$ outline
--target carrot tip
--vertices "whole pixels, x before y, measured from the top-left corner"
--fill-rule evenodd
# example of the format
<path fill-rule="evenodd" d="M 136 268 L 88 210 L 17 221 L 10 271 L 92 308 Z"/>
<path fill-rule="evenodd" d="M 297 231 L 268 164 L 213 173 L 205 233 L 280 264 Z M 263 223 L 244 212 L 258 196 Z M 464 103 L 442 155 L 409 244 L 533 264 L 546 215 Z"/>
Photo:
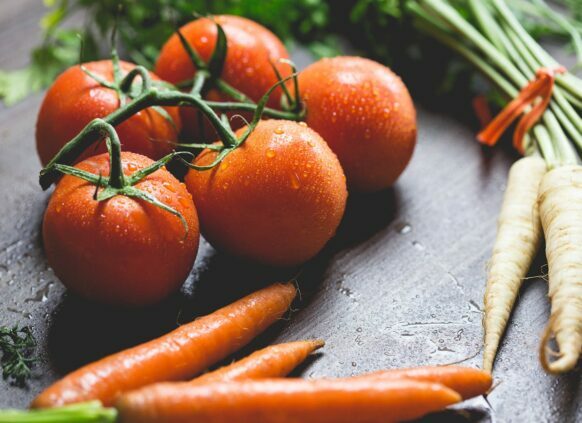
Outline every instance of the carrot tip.
<path fill-rule="evenodd" d="M 325 346 L 325 341 L 321 339 L 313 339 L 315 340 L 311 340 L 311 342 L 314 348 L 314 351 L 319 349 Z"/>

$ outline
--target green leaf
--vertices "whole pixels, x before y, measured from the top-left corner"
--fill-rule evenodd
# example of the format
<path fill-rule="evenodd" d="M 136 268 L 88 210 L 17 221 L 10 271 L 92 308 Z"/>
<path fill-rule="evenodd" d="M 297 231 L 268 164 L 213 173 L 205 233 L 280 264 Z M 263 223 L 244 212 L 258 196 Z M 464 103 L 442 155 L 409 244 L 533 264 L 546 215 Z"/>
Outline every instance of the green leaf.
<path fill-rule="evenodd" d="M 0 71 L 0 97 L 6 106 L 11 106 L 29 95 L 30 93 L 35 91 L 35 87 L 31 86 L 31 70 L 28 68 L 8 72 L 4 71 Z"/>
<path fill-rule="evenodd" d="M 217 34 L 217 38 L 214 50 L 208 64 L 208 68 L 211 75 L 221 75 L 224 64 L 226 58 L 227 50 L 227 42 L 226 35 L 221 25 L 216 21 Z"/>
<path fill-rule="evenodd" d="M 55 7 L 54 10 L 50 11 L 43 16 L 40 23 L 42 28 L 47 31 L 51 31 L 55 29 L 63 20 L 67 16 L 68 0 L 60 0 L 58 7 L 55 0 L 45 0 L 45 6 L 48 8 Z"/>
<path fill-rule="evenodd" d="M 21 328 L 15 326 L 11 328 L 5 327 L 0 327 L 0 349 L 2 356 L 0 360 L 4 379 L 9 380 L 18 386 L 24 387 L 28 378 L 31 376 L 32 365 L 38 360 L 32 357 L 36 341 L 33 335 L 30 327 L 26 326 Z"/>

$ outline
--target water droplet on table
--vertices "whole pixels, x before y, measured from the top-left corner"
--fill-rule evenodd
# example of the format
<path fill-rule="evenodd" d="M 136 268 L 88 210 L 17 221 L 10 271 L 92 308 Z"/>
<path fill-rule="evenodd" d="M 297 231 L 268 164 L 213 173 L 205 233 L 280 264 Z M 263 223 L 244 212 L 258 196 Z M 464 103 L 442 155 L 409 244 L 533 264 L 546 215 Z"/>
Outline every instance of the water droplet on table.
<path fill-rule="evenodd" d="M 406 234 L 411 232 L 412 230 L 412 229 L 411 225 L 405 222 L 400 224 L 396 227 L 396 231 L 400 234 Z"/>

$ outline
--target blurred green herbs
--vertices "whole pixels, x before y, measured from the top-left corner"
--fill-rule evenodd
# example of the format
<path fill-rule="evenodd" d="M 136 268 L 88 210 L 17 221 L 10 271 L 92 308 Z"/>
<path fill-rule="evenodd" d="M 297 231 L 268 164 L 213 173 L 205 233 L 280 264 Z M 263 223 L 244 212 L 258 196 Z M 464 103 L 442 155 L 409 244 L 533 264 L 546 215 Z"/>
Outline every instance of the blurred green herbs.
<path fill-rule="evenodd" d="M 423 39 L 409 24 L 403 6 L 406 0 L 121 0 L 44 0 L 47 12 L 40 22 L 43 32 L 43 42 L 31 52 L 31 61 L 28 67 L 14 71 L 0 71 L 0 97 L 6 105 L 11 105 L 27 96 L 48 86 L 61 71 L 79 61 L 82 41 L 82 60 L 87 61 L 108 56 L 108 47 L 100 40 L 108 40 L 113 26 L 117 23 L 121 53 L 124 58 L 147 67 L 152 68 L 161 46 L 177 27 L 192 19 L 194 11 L 213 14 L 218 13 L 242 15 L 266 25 L 288 44 L 299 43 L 308 47 L 316 57 L 338 55 L 341 51 L 339 39 L 346 39 L 363 54 L 400 68 L 411 61 L 435 64 L 432 78 L 422 80 L 427 85 L 439 80 L 440 90 L 451 90 L 453 80 L 463 73 L 458 64 L 451 67 L 443 64 L 445 58 L 453 57 L 432 40 Z M 578 62 L 582 64 L 582 2 L 578 0 L 555 0 L 563 14 L 557 13 L 543 0 L 508 0 L 509 4 L 532 34 L 538 37 L 550 36 L 569 41 L 578 58 Z M 84 23 L 79 29 L 66 24 L 72 16 L 84 16 Z M 466 6 L 466 0 L 457 0 L 458 9 L 462 11 Z"/>

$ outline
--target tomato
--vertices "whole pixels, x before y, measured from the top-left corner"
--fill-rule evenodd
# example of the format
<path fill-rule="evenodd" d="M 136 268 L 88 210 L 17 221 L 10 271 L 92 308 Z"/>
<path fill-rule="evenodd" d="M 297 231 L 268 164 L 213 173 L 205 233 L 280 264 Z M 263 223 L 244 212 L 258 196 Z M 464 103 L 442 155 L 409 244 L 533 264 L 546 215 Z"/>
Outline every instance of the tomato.
<path fill-rule="evenodd" d="M 290 67 L 277 61 L 290 56 L 281 41 L 266 28 L 248 19 L 236 16 L 222 15 L 214 18 L 224 29 L 227 40 L 227 53 L 221 77 L 226 82 L 257 102 L 277 80 L 269 60 L 275 64 L 283 77 L 290 75 Z M 175 33 L 163 46 L 156 65 L 156 73 L 162 78 L 172 83 L 177 83 L 191 79 L 195 73 L 195 68 Z M 217 33 L 216 24 L 208 18 L 201 18 L 187 24 L 180 29 L 182 33 L 204 61 L 208 62 L 214 50 Z M 197 113 L 193 108 L 183 107 L 181 111 L 185 135 L 191 138 L 199 139 L 199 129 Z M 268 106 L 277 108 L 280 104 L 281 90 L 276 89 L 269 98 Z M 205 97 L 210 100 L 219 101 L 229 100 L 226 96 L 212 89 Z M 232 120 L 233 127 L 241 127 L 243 120 Z M 205 133 L 209 134 L 207 125 Z"/>
<path fill-rule="evenodd" d="M 43 165 L 47 164 L 67 142 L 77 135 L 91 120 L 107 116 L 119 107 L 119 97 L 115 91 L 102 85 L 86 73 L 78 65 L 70 68 L 60 75 L 46 93 L 37 119 L 36 134 L 37 151 Z M 141 111 L 116 127 L 124 150 L 138 153 L 157 160 L 173 150 L 172 142 L 176 141 L 181 125 L 177 107 L 164 108 L 172 118 L 173 123 L 152 108 Z M 83 64 L 88 70 L 107 81 L 113 82 L 113 67 L 110 59 Z M 101 142 L 96 148 L 90 147 L 80 159 L 89 157 L 106 151 L 105 143 Z M 121 67 L 124 74 L 130 71 L 135 65 L 121 61 Z M 152 79 L 160 79 L 152 73 Z M 136 82 L 141 82 L 137 77 Z"/>
<path fill-rule="evenodd" d="M 318 134 L 302 123 L 278 120 L 262 120 L 243 145 L 231 152 L 219 166 L 207 171 L 190 170 L 186 177 L 185 182 L 195 201 L 200 217 L 202 232 L 212 245 L 235 255 L 270 265 L 289 266 L 300 264 L 315 256 L 334 234 L 343 216 L 347 194 L 345 177 L 337 157 Z M 198 165 L 207 165 L 215 159 L 217 152 L 205 150 L 193 162 Z"/>
<path fill-rule="evenodd" d="M 184 186 L 165 169 L 160 169 L 134 185 L 181 213 L 188 225 L 188 233 L 177 216 L 141 200 L 119 195 L 101 202 L 94 200 L 95 186 L 76 177 L 66 175 L 60 181 L 50 199 L 43 221 L 43 241 L 48 262 L 64 285 L 81 296 L 104 303 L 120 305 L 142 305 L 155 303 L 178 289 L 187 277 L 194 263 L 199 243 L 199 229 L 196 211 L 190 195 Z M 83 160 L 76 167 L 97 174 L 101 172 L 104 176 L 109 174 L 109 155 L 103 154 Z M 151 164 L 153 160 L 137 154 L 122 152 L 122 161 L 125 175 L 130 174 Z"/>
<path fill-rule="evenodd" d="M 416 141 L 416 114 L 414 105 L 406 87 L 398 76 L 386 67 L 368 59 L 356 57 L 338 57 L 329 59 L 323 59 L 311 65 L 299 74 L 299 84 L 301 96 L 307 109 L 306 123 L 322 136 L 337 155 L 346 174 L 349 188 L 358 191 L 378 191 L 391 186 L 403 171 L 411 158 Z"/>

